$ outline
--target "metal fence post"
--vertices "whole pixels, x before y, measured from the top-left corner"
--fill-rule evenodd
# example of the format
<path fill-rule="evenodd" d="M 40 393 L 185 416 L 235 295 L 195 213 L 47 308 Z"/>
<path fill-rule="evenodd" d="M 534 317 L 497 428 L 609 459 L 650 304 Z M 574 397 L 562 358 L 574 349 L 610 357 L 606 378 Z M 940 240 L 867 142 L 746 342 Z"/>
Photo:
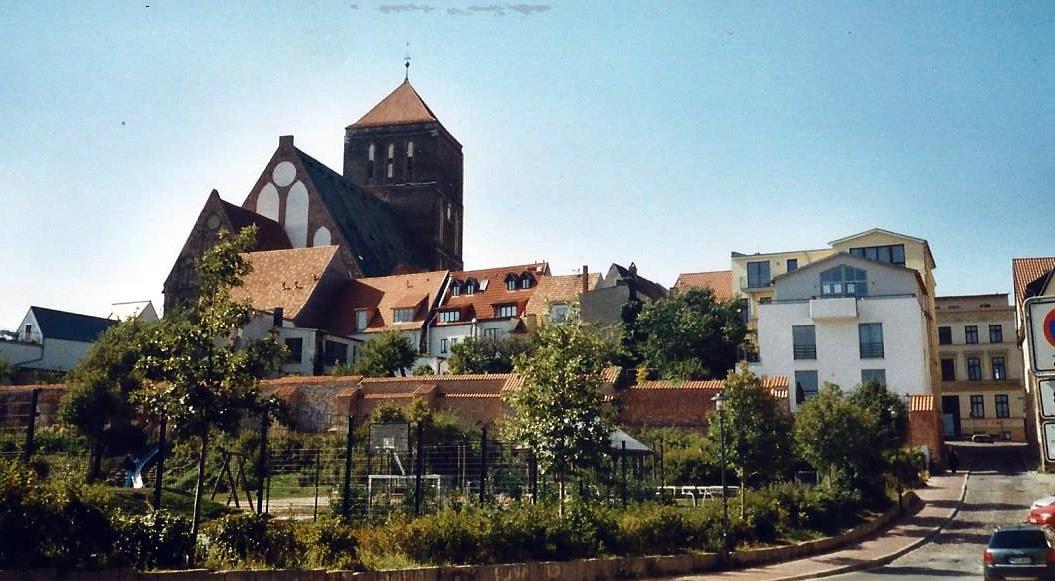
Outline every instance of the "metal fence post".
<path fill-rule="evenodd" d="M 664 499 L 666 494 L 665 466 L 664 445 L 662 440 L 659 445 L 659 460 L 660 486 L 661 499 Z"/>
<path fill-rule="evenodd" d="M 35 446 L 35 425 L 40 389 L 38 388 L 32 390 L 31 394 L 30 405 L 26 428 L 26 437 L 24 451 L 25 458 L 29 458 L 33 454 Z"/>
<path fill-rule="evenodd" d="M 481 446 L 480 469 L 480 483 L 479 500 L 482 505 L 485 501 L 485 493 L 488 468 L 487 463 L 487 426 L 482 427 Z"/>
<path fill-rule="evenodd" d="M 156 511 L 161 508 L 162 489 L 164 466 L 167 430 L 167 415 L 160 416 L 159 431 L 158 447 L 155 478 L 154 507 Z"/>
<path fill-rule="evenodd" d="M 342 516 L 348 517 L 350 505 L 351 481 L 353 462 L 352 456 L 354 441 L 354 417 L 349 414 L 348 421 L 346 447 L 346 453 L 344 477 L 342 505 Z"/>
<path fill-rule="evenodd" d="M 268 415 L 268 411 L 265 407 L 261 415 L 260 448 L 257 469 L 258 486 L 257 495 L 257 514 L 263 514 L 266 512 L 264 506 L 264 497 L 265 481 L 267 480 L 268 440 L 268 431 L 270 423 Z"/>
<path fill-rule="evenodd" d="M 626 462 L 627 464 L 626 451 L 626 442 L 624 439 L 621 444 L 621 453 L 620 462 L 622 482 L 621 490 L 622 504 L 623 508 L 625 509 L 627 505 L 627 469 Z"/>
<path fill-rule="evenodd" d="M 319 489 L 321 470 L 321 449 L 316 449 L 315 460 L 314 498 L 314 506 L 313 521 L 317 521 L 318 513 Z"/>
<path fill-rule="evenodd" d="M 417 436 L 415 466 L 415 515 L 420 517 L 422 505 L 422 478 L 424 466 L 424 421 L 420 419 L 417 423 Z"/>

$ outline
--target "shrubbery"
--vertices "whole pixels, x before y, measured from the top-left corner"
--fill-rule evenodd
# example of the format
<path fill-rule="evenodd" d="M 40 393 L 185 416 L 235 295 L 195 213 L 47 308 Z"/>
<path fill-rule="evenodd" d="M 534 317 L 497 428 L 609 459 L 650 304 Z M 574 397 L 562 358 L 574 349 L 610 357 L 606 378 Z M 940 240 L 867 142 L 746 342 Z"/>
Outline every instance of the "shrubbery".
<path fill-rule="evenodd" d="M 115 540 L 114 550 L 126 563 L 139 569 L 170 569 L 183 567 L 193 546 L 193 542 L 190 534 L 191 524 L 189 519 L 164 510 L 130 515 L 119 513 L 112 519 Z"/>

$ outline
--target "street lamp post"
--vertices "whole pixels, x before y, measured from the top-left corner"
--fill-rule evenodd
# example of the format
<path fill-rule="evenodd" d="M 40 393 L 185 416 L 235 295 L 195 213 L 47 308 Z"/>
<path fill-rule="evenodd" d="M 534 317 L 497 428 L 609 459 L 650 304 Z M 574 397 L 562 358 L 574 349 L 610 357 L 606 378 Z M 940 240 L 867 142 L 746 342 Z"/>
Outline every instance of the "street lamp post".
<path fill-rule="evenodd" d="M 720 468 L 722 492 L 723 515 L 722 528 L 722 541 L 721 560 L 723 564 L 727 562 L 729 550 L 728 541 L 728 530 L 729 526 L 727 492 L 726 465 L 724 427 L 724 396 L 721 392 L 712 398 L 718 413 L 719 421 L 720 459 L 721 464 Z"/>

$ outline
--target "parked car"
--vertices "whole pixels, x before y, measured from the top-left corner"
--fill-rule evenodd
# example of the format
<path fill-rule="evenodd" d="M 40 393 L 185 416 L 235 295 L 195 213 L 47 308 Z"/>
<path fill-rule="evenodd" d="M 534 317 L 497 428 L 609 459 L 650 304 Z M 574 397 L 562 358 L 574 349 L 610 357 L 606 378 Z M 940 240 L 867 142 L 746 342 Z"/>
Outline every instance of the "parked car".
<path fill-rule="evenodd" d="M 1042 506 L 1034 507 L 1029 511 L 1027 519 L 1028 523 L 1042 526 L 1051 527 L 1055 526 L 1055 503 Z"/>
<path fill-rule="evenodd" d="M 1055 505 L 1055 495 L 1048 495 L 1035 500 L 1032 504 L 1030 508 L 1033 509 L 1049 506 Z"/>
<path fill-rule="evenodd" d="M 1040 578 L 1055 578 L 1055 551 L 1053 547 L 1050 529 L 1030 524 L 1004 526 L 998 529 L 993 533 L 983 554 L 984 576 L 987 580 L 1021 577 Z"/>
<path fill-rule="evenodd" d="M 979 443 L 994 443 L 993 435 L 982 433 L 972 434 L 972 442 Z"/>

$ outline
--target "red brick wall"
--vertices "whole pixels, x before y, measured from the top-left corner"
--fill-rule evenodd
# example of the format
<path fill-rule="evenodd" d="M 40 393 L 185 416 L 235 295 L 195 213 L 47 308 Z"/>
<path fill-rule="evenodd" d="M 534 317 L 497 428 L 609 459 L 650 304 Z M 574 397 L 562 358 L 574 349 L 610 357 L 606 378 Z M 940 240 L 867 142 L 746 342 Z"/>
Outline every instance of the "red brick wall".
<path fill-rule="evenodd" d="M 945 464 L 942 457 L 943 441 L 941 433 L 941 422 L 939 413 L 935 410 L 927 411 L 911 411 L 908 416 L 908 441 L 911 446 L 921 446 L 926 445 L 930 451 L 932 464 L 940 467 Z"/>

